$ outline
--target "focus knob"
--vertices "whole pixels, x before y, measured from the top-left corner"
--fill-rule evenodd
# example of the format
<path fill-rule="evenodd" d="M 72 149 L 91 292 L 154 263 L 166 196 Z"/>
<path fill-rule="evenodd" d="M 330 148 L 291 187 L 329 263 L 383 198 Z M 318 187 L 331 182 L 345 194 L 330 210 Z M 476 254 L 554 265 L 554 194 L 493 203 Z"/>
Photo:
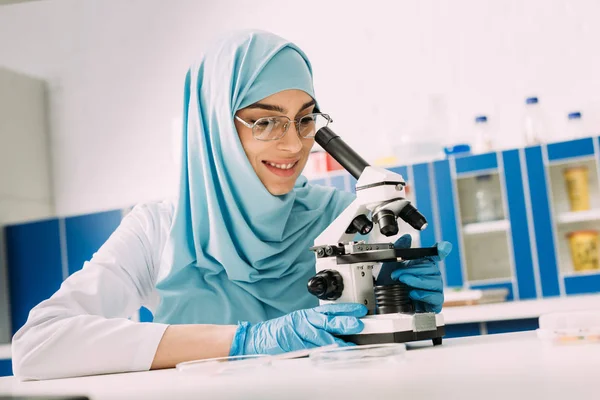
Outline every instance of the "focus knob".
<path fill-rule="evenodd" d="M 335 300 L 342 296 L 343 288 L 343 279 L 339 272 L 332 270 L 323 270 L 310 279 L 307 286 L 309 293 L 322 300 Z"/>

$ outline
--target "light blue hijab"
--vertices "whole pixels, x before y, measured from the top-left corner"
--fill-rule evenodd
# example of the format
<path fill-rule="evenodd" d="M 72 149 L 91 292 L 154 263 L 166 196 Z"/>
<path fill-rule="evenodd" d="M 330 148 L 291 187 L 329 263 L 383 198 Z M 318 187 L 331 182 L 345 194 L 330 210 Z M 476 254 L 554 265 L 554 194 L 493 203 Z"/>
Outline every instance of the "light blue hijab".
<path fill-rule="evenodd" d="M 271 195 L 258 178 L 243 149 L 234 124 L 234 115 L 236 111 L 282 90 L 295 89 L 303 90 L 314 98 L 311 65 L 303 52 L 293 44 L 273 34 L 260 31 L 238 31 L 225 37 L 206 52 L 198 64 L 189 69 L 185 80 L 183 145 L 179 194 L 167 246 L 164 254 L 171 267 L 169 274 L 157 283 L 161 301 L 153 317 L 156 322 L 175 324 L 179 323 L 234 324 L 240 321 L 255 322 L 273 318 L 298 309 L 316 306 L 318 302 L 306 289 L 307 280 L 315 273 L 315 254 L 309 250 L 315 239 L 354 199 L 354 195 L 337 191 L 332 188 L 309 185 L 305 177 L 300 176 L 292 192 L 279 196 Z"/>

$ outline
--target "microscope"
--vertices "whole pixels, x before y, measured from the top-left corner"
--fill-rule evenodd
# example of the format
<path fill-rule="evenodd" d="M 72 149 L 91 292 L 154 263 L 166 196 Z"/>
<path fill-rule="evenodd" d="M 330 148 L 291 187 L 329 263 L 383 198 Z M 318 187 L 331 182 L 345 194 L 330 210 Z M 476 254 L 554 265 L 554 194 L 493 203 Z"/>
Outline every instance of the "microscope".
<path fill-rule="evenodd" d="M 341 302 L 363 303 L 370 312 L 360 320 L 364 323 L 364 331 L 355 335 L 338 336 L 343 340 L 360 345 L 387 343 L 400 343 L 432 339 L 434 345 L 440 345 L 446 331 L 442 314 L 416 312 L 415 305 L 409 296 L 410 288 L 402 283 L 377 286 L 375 278 L 383 262 L 395 262 L 437 256 L 437 247 L 396 249 L 390 239 L 399 233 L 398 219 L 402 220 L 418 231 L 426 229 L 428 221 L 405 197 L 405 182 L 401 175 L 383 168 L 371 166 L 328 127 L 322 127 L 315 136 L 316 142 L 356 179 L 356 199 L 317 237 L 311 250 L 316 255 L 316 274 L 307 283 L 308 291 L 319 299 L 320 304 Z M 358 235 L 369 236 L 369 240 L 356 240 Z"/>

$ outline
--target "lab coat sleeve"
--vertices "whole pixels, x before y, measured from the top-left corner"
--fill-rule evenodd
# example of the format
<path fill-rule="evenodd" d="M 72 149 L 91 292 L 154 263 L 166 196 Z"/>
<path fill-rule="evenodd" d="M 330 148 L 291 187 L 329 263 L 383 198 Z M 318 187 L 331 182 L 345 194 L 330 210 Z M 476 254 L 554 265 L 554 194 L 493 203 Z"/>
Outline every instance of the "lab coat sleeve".
<path fill-rule="evenodd" d="M 155 323 L 140 323 L 129 319 L 144 303 L 155 287 L 156 272 L 168 230 L 160 226 L 166 219 L 159 216 L 164 210 L 154 205 L 136 206 L 123 220 L 117 229 L 83 268 L 66 279 L 55 294 L 32 309 L 25 324 L 14 336 L 12 346 L 14 375 L 22 380 L 41 379 L 148 370 L 167 325 Z"/>

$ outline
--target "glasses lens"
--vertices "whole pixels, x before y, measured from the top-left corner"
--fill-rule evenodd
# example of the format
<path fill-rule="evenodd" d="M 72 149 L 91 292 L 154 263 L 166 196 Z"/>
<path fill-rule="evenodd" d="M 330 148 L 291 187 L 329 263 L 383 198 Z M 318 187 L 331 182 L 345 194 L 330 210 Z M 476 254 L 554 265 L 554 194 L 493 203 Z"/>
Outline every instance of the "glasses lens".
<path fill-rule="evenodd" d="M 285 126 L 288 121 L 287 119 L 279 117 L 265 117 L 257 120 L 254 125 L 253 129 L 253 133 L 255 138 L 261 140 L 272 140 L 280 138 L 283 134 Z"/>
<path fill-rule="evenodd" d="M 311 138 L 315 136 L 318 130 L 328 125 L 330 121 L 329 117 L 325 114 L 310 114 L 300 119 L 298 129 L 300 136 L 307 138 Z"/>

